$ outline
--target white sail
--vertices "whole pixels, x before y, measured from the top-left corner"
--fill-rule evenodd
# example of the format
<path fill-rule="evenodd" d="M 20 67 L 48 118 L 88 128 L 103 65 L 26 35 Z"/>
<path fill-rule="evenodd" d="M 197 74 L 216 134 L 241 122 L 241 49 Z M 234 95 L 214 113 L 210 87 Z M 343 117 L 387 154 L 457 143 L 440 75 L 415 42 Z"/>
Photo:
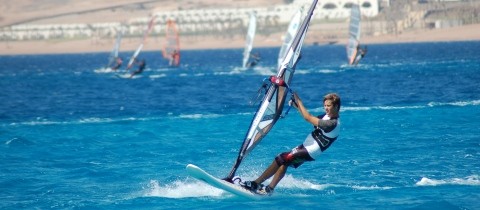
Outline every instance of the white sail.
<path fill-rule="evenodd" d="M 137 48 L 136 50 L 129 61 L 128 66 L 127 64 L 127 69 L 130 69 L 132 66 L 136 58 L 139 54 L 143 48 L 143 45 L 145 44 L 141 43 Z"/>
<path fill-rule="evenodd" d="M 113 49 L 112 50 L 110 54 L 108 62 L 107 67 L 111 67 L 116 61 L 115 59 L 118 57 L 119 53 L 120 46 L 123 34 L 123 31 L 121 27 L 115 31 L 117 32 L 116 37 L 116 38 Z"/>
<path fill-rule="evenodd" d="M 289 24 L 286 34 L 284 35 L 282 47 L 281 47 L 278 58 L 277 66 L 280 66 L 282 61 L 283 61 L 285 56 L 287 52 L 288 47 L 290 46 L 297 31 L 301 23 L 301 13 L 303 13 L 299 10 L 293 17 Z"/>
<path fill-rule="evenodd" d="M 179 66 L 180 64 L 180 50 L 179 31 L 176 22 L 173 20 L 168 20 L 165 29 L 165 42 L 164 46 L 162 50 L 162 54 L 165 59 L 169 61 L 169 65 L 172 66 Z"/>
<path fill-rule="evenodd" d="M 148 26 L 144 32 L 142 41 L 141 42 L 139 46 L 130 59 L 127 66 L 127 70 L 131 68 L 136 58 L 139 54 L 143 48 L 143 46 L 147 38 L 149 33 L 150 33 L 153 28 L 154 23 L 156 16 L 153 16 L 150 20 Z"/>
<path fill-rule="evenodd" d="M 303 43 L 312 16 L 318 0 L 314 0 L 309 10 L 307 15 L 304 19 L 291 44 L 288 48 L 287 52 L 278 68 L 277 75 L 270 77 L 270 82 L 266 88 L 266 92 L 253 118 L 246 135 L 234 166 L 225 180 L 231 181 L 235 174 L 241 162 L 246 155 L 253 150 L 256 145 L 263 139 L 273 127 L 276 122 L 281 116 L 287 95 L 289 91 L 289 85 L 292 79 L 298 59 L 299 58 Z"/>
<path fill-rule="evenodd" d="M 356 58 L 358 53 L 357 47 L 358 47 L 360 39 L 361 18 L 360 9 L 358 5 L 357 4 L 353 4 L 351 10 L 350 20 L 349 27 L 349 39 L 347 45 L 347 53 L 348 61 L 350 65 L 354 64 Z"/>
<path fill-rule="evenodd" d="M 256 31 L 256 17 L 254 13 L 252 13 L 254 12 L 250 13 L 250 17 L 247 35 L 246 38 L 246 43 L 243 55 L 243 59 L 242 66 L 244 68 L 246 68 L 250 55 L 253 45 L 255 35 Z"/>

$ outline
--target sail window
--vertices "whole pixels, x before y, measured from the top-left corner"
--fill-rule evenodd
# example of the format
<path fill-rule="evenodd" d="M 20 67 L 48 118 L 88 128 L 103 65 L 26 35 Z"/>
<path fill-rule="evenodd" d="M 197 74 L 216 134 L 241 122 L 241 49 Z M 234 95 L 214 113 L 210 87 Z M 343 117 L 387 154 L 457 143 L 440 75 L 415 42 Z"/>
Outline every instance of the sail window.
<path fill-rule="evenodd" d="M 363 8 L 371 8 L 372 6 L 370 2 L 364 2 L 362 5 Z"/>
<path fill-rule="evenodd" d="M 345 8 L 349 9 L 352 8 L 353 4 L 354 3 L 349 2 L 345 4 L 344 7 Z"/>
<path fill-rule="evenodd" d="M 327 9 L 332 10 L 330 9 L 335 9 L 338 7 L 334 4 L 332 3 L 328 3 L 324 5 L 323 8 L 323 9 Z"/>

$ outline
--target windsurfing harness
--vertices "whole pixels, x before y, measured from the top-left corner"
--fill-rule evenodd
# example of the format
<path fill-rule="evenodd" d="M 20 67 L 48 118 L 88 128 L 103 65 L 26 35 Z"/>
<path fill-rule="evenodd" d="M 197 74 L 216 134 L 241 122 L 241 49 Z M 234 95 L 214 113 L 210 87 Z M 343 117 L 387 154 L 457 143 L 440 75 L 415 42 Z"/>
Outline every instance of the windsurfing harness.
<path fill-rule="evenodd" d="M 328 115 L 324 114 L 317 117 L 321 120 L 319 120 L 318 126 L 314 126 L 314 129 L 311 134 L 314 140 L 316 141 L 320 148 L 322 152 L 326 150 L 337 138 L 339 134 L 339 122 L 338 118 L 330 118 Z"/>

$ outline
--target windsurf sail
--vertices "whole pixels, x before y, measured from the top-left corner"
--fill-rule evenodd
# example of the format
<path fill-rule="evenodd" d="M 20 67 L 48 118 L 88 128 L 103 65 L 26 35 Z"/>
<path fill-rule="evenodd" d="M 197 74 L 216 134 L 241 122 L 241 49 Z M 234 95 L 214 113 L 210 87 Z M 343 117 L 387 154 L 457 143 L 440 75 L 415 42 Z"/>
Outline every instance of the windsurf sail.
<path fill-rule="evenodd" d="M 303 13 L 299 10 L 293 17 L 289 24 L 287 31 L 284 37 L 283 43 L 279 53 L 278 59 L 277 66 L 280 66 L 284 58 L 288 48 L 291 44 L 296 33 L 301 23 L 301 13 Z"/>
<path fill-rule="evenodd" d="M 347 53 L 348 61 L 350 65 L 354 64 L 358 53 L 358 49 L 360 38 L 361 17 L 360 10 L 359 6 L 357 4 L 353 4 L 351 8 L 350 22 L 349 25 L 349 37 L 346 49 Z"/>
<path fill-rule="evenodd" d="M 237 158 L 228 176 L 224 179 L 231 182 L 239 166 L 248 153 L 252 151 L 257 144 L 266 136 L 280 117 L 282 113 L 286 98 L 289 91 L 289 85 L 293 76 L 297 62 L 299 58 L 304 39 L 307 32 L 312 15 L 318 0 L 314 0 L 308 12 L 296 34 L 281 63 L 275 76 L 271 76 L 269 80 L 270 83 L 266 86 L 266 92 L 252 120 L 241 147 Z"/>
<path fill-rule="evenodd" d="M 169 60 L 169 65 L 172 66 L 178 66 L 180 63 L 180 52 L 179 35 L 177 26 L 174 20 L 168 20 L 166 24 L 165 39 L 166 41 L 164 47 L 162 51 L 162 54 L 165 59 Z"/>
<path fill-rule="evenodd" d="M 117 32 L 116 37 L 116 38 L 113 49 L 112 50 L 110 54 L 108 62 L 107 67 L 111 67 L 116 61 L 116 58 L 118 58 L 120 46 L 123 34 L 123 31 L 121 27 L 115 31 Z"/>
<path fill-rule="evenodd" d="M 256 17 L 254 13 L 252 11 L 250 14 L 249 24 L 246 39 L 245 50 L 244 48 L 242 67 L 245 68 L 246 68 L 248 60 L 249 60 L 251 51 L 253 46 L 254 39 L 256 31 Z"/>
<path fill-rule="evenodd" d="M 136 58 L 139 54 L 143 48 L 145 42 L 147 38 L 149 33 L 152 31 L 154 24 L 154 23 L 156 16 L 153 16 L 150 20 L 148 26 L 144 32 L 142 41 L 141 41 L 140 45 L 139 45 L 134 53 L 130 59 L 127 66 L 127 70 L 131 68 Z"/>

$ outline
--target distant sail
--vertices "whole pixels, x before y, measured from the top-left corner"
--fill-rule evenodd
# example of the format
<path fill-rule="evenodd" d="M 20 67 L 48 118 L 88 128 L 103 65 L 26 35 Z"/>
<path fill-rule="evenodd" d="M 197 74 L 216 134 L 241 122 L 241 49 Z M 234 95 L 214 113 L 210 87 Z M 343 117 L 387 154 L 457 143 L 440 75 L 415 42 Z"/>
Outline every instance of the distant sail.
<path fill-rule="evenodd" d="M 146 30 L 144 31 L 143 38 L 140 44 L 137 48 L 137 49 L 132 56 L 129 61 L 127 66 L 127 70 L 131 68 L 136 58 L 139 54 L 143 48 L 144 44 L 147 38 L 149 33 L 152 31 L 154 24 L 154 23 L 156 16 L 153 16 L 149 22 L 149 24 Z"/>
<path fill-rule="evenodd" d="M 162 51 L 162 54 L 165 59 L 169 60 L 169 65 L 172 66 L 178 66 L 180 63 L 180 50 L 179 35 L 177 26 L 174 20 L 168 20 L 166 25 L 165 38 L 166 41 L 164 47 Z"/>
<path fill-rule="evenodd" d="M 119 51 L 123 34 L 123 30 L 121 26 L 119 29 L 116 29 L 117 35 L 116 33 L 116 38 L 113 49 L 112 50 L 110 54 L 107 66 L 107 68 L 112 66 L 116 61 L 117 56 L 118 58 L 119 52 Z"/>
<path fill-rule="evenodd" d="M 299 10 L 293 17 L 289 24 L 287 31 L 284 37 L 283 43 L 279 53 L 278 59 L 277 66 L 280 66 L 287 52 L 288 47 L 290 47 L 292 41 L 297 32 L 299 27 L 301 23 L 301 13 L 303 13 Z"/>
<path fill-rule="evenodd" d="M 350 65 L 354 64 L 358 53 L 357 48 L 359 44 L 360 39 L 361 19 L 360 9 L 358 5 L 357 4 L 353 4 L 351 10 L 350 20 L 349 27 L 349 39 L 347 45 L 347 49 L 346 47 L 347 53 L 348 61 Z"/>
<path fill-rule="evenodd" d="M 242 145 L 237 158 L 233 167 L 229 174 L 229 175 L 224 179 L 231 182 L 240 164 L 246 155 L 253 150 L 256 145 L 263 139 L 273 127 L 276 122 L 281 116 L 287 95 L 289 91 L 288 87 L 292 79 L 295 69 L 302 47 L 304 39 L 308 29 L 309 24 L 318 0 L 314 0 L 310 7 L 307 15 L 304 19 L 301 26 L 297 32 L 280 66 L 278 66 L 278 71 L 276 76 L 271 76 L 266 88 L 266 92 L 253 118 Z"/>
<path fill-rule="evenodd" d="M 252 11 L 250 14 L 250 18 L 249 23 L 248 30 L 246 38 L 246 43 L 243 55 L 243 59 L 242 66 L 244 68 L 246 68 L 250 55 L 253 45 L 255 35 L 256 31 L 256 17 L 254 13 Z"/>

